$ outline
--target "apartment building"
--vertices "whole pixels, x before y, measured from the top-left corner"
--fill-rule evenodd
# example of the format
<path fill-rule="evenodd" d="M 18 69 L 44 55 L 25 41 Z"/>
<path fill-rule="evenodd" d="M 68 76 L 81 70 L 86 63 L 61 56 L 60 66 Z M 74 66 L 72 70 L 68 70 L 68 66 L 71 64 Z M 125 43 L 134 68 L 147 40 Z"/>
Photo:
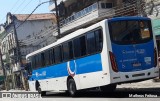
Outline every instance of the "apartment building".
<path fill-rule="evenodd" d="M 138 0 L 138 2 L 135 0 L 62 0 L 57 0 L 58 6 L 57 8 L 59 13 L 60 27 L 60 31 L 62 35 L 68 34 L 78 29 L 83 28 L 95 23 L 104 19 L 107 18 L 115 17 L 120 16 L 133 16 L 143 13 L 139 11 L 143 11 L 144 4 L 144 0 Z M 53 12 L 55 11 L 55 2 L 54 0 L 50 0 L 50 3 L 49 10 Z M 57 35 L 56 31 L 55 30 L 55 35 Z"/>
<path fill-rule="evenodd" d="M 55 25 L 56 23 L 56 18 L 54 14 L 32 14 L 27 20 L 26 18 L 30 15 L 28 14 L 14 14 L 8 13 L 6 17 L 6 21 L 4 25 L 3 26 L 5 30 L 1 35 L 1 47 L 2 57 L 2 61 L 4 64 L 4 68 L 6 69 L 7 81 L 9 85 L 6 86 L 10 86 L 7 88 L 18 88 L 22 85 L 26 85 L 24 83 L 24 72 L 26 72 L 25 68 L 26 64 L 26 60 L 25 56 L 30 53 L 49 44 L 53 43 L 56 39 L 53 35 L 52 33 Z"/>

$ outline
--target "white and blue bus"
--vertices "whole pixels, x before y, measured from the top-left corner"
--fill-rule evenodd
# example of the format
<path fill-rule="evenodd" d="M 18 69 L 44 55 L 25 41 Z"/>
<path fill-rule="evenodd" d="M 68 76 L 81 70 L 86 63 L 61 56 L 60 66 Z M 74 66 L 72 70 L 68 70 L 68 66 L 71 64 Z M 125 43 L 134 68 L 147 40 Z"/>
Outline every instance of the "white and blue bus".
<path fill-rule="evenodd" d="M 118 17 L 116 18 L 106 19 L 86 28 L 78 30 L 60 39 L 54 43 L 36 51 L 27 55 L 26 58 L 31 65 L 30 67 L 31 75 L 29 78 L 29 84 L 30 90 L 36 90 L 44 94 L 48 91 L 68 91 L 73 97 L 78 90 L 93 88 L 97 87 L 105 91 L 115 90 L 117 84 L 140 81 L 157 77 L 159 74 L 159 70 L 157 64 L 157 50 L 155 41 L 155 37 L 152 30 L 151 21 L 149 18 L 141 17 Z"/>

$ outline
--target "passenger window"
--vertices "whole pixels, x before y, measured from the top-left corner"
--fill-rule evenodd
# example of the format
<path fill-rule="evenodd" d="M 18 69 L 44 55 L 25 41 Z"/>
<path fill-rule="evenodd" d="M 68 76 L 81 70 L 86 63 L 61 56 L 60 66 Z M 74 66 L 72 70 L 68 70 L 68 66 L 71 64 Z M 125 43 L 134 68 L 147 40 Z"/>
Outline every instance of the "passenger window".
<path fill-rule="evenodd" d="M 99 30 L 95 31 L 95 35 L 96 43 L 96 50 L 97 52 L 102 50 L 103 42 L 102 36 L 102 32 L 100 28 Z"/>
<path fill-rule="evenodd" d="M 46 66 L 45 65 L 45 57 L 44 53 L 41 53 L 41 59 L 42 67 Z"/>
<path fill-rule="evenodd" d="M 86 41 L 85 36 L 81 36 L 83 37 L 80 37 L 80 45 L 81 51 L 80 49 L 81 53 L 81 57 L 82 56 L 86 55 Z"/>
<path fill-rule="evenodd" d="M 47 67 L 49 64 L 49 51 L 47 49 L 45 52 L 45 63 Z"/>
<path fill-rule="evenodd" d="M 38 65 L 37 65 L 39 69 L 41 66 L 41 58 L 40 54 L 37 55 L 38 59 Z"/>
<path fill-rule="evenodd" d="M 71 40 L 69 43 L 69 59 L 73 59 L 73 45 Z"/>
<path fill-rule="evenodd" d="M 51 61 L 52 59 L 52 64 L 56 63 L 55 62 L 55 57 L 54 53 L 55 55 L 54 51 L 54 47 L 52 50 L 52 57 Z"/>
<path fill-rule="evenodd" d="M 49 62 L 51 66 L 53 63 L 53 50 L 51 48 L 49 51 Z"/>
<path fill-rule="evenodd" d="M 62 62 L 62 57 L 61 46 L 57 46 L 57 48 L 56 46 L 54 50 L 55 54 L 54 52 L 55 58 L 55 62 L 57 63 Z"/>
<path fill-rule="evenodd" d="M 89 32 L 91 33 L 87 33 L 87 50 L 88 54 L 92 54 L 92 53 L 96 52 L 95 43 L 95 37 L 94 32 Z"/>
<path fill-rule="evenodd" d="M 68 60 L 69 58 L 69 48 L 68 43 L 64 43 L 63 46 L 63 57 L 64 61 Z"/>
<path fill-rule="evenodd" d="M 35 63 L 36 65 L 35 61 L 36 62 L 35 60 L 35 56 L 33 56 L 32 59 L 32 68 L 35 69 Z"/>
<path fill-rule="evenodd" d="M 80 41 L 78 37 L 77 39 L 75 39 L 73 40 L 74 48 L 74 57 L 76 57 L 76 58 L 81 56 L 81 53 L 80 48 L 81 50 L 80 45 Z"/>

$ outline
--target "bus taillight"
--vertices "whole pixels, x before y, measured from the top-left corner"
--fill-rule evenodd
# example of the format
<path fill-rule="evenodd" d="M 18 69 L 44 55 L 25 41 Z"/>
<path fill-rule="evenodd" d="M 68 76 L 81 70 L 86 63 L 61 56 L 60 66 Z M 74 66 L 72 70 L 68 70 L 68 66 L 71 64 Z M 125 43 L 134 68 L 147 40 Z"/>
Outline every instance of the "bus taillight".
<path fill-rule="evenodd" d="M 158 66 L 157 65 L 157 51 L 155 47 L 154 52 L 154 67 Z"/>
<path fill-rule="evenodd" d="M 113 53 L 109 51 L 110 58 L 113 71 L 115 72 L 119 72 L 118 71 L 117 65 L 115 57 Z"/>

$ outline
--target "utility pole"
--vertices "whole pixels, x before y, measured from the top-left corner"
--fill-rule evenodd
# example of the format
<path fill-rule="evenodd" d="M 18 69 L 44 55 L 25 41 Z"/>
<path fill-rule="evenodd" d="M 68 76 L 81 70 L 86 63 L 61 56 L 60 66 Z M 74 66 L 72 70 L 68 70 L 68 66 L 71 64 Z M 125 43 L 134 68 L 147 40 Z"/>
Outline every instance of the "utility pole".
<path fill-rule="evenodd" d="M 16 55 L 17 53 L 16 60 L 18 61 L 15 61 L 20 63 L 20 66 L 22 61 L 21 60 L 21 54 L 19 45 L 17 33 L 15 25 L 15 20 L 13 20 L 14 32 L 16 45 Z"/>
<path fill-rule="evenodd" d="M 59 18 L 58 8 L 57 4 L 57 0 L 54 0 L 55 4 L 56 13 L 57 25 L 58 37 L 59 39 L 61 37 L 60 33 L 60 29 Z"/>
<path fill-rule="evenodd" d="M 13 30 L 15 38 L 16 46 L 16 59 L 15 63 L 18 64 L 16 65 L 20 67 L 20 74 L 22 78 L 20 81 L 23 80 L 22 81 L 23 86 L 25 89 L 25 84 L 23 76 L 23 72 L 21 66 L 22 62 L 21 57 L 20 46 L 19 45 L 17 33 L 16 29 L 15 25 L 16 27 L 15 23 L 15 19 L 13 19 Z M 14 73 L 12 73 L 13 77 L 14 78 Z M 16 81 L 15 80 L 13 81 L 14 83 L 14 85 Z M 18 82 L 20 83 L 22 82 Z M 20 85 L 21 85 L 22 84 L 20 84 Z"/>

